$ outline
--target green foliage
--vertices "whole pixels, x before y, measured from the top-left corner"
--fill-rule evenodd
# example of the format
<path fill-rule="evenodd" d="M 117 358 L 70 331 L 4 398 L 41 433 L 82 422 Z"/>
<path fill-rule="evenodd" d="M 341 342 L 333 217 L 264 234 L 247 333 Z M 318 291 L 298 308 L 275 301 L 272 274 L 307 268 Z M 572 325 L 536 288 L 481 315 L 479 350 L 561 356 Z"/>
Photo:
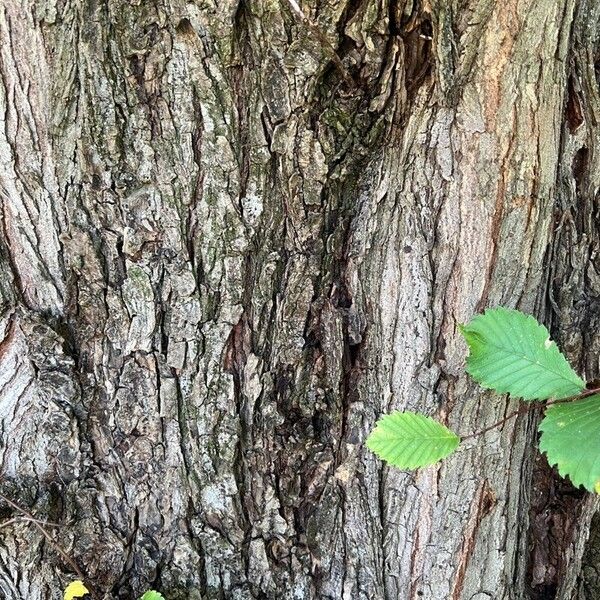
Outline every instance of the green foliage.
<path fill-rule="evenodd" d="M 410 412 L 395 412 L 381 418 L 367 440 L 366 445 L 381 458 L 394 466 L 406 469 L 412 469 L 431 465 L 452 453 L 460 442 L 460 438 L 444 426 L 426 416 Z"/>
<path fill-rule="evenodd" d="M 585 391 L 585 383 L 573 370 L 554 342 L 550 340 L 547 329 L 532 317 L 515 310 L 495 308 L 473 318 L 471 322 L 460 329 L 468 343 L 467 372 L 485 388 L 526 400 L 552 400 L 547 408 L 545 417 L 540 425 L 540 450 L 546 453 L 550 465 L 556 465 L 561 476 L 570 478 L 573 484 L 600 494 L 600 394 Z M 396 412 L 381 418 L 367 440 L 367 446 L 381 458 L 392 465 L 405 469 L 413 469 L 433 464 L 453 452 L 460 443 L 460 438 L 444 426 L 423 415 L 407 412 Z M 489 428 L 465 437 L 474 437 L 487 432 Z"/>
<path fill-rule="evenodd" d="M 90 592 L 83 583 L 82 581 L 77 580 L 70 583 L 64 591 L 64 600 L 76 600 L 89 597 Z M 166 600 L 160 593 L 153 590 L 147 590 L 139 600 Z"/>
<path fill-rule="evenodd" d="M 477 316 L 467 325 L 460 327 L 468 345 L 470 353 L 467 359 L 467 372 L 485 388 L 528 400 L 539 400 L 571 397 L 581 392 L 585 387 L 583 380 L 575 373 L 550 337 L 547 329 L 533 318 L 518 311 L 501 308 L 487 309 L 484 314 Z"/>
<path fill-rule="evenodd" d="M 575 486 L 583 485 L 587 490 L 600 493 L 600 395 L 593 395 L 588 398 L 566 403 L 560 403 L 549 406 L 539 428 L 542 433 L 539 446 L 542 451 L 546 453 L 550 466 L 556 465 L 561 476 L 568 476 Z"/>
<path fill-rule="evenodd" d="M 163 596 L 160 593 L 153 590 L 149 590 L 144 593 L 140 600 L 165 600 Z"/>

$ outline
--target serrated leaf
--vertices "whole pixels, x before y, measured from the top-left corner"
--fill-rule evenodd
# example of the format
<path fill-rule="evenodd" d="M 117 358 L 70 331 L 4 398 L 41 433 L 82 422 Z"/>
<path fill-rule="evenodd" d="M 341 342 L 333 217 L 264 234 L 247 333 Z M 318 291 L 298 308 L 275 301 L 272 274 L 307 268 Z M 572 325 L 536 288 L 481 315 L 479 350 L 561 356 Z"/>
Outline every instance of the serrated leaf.
<path fill-rule="evenodd" d="M 147 590 L 140 599 L 141 600 L 165 600 L 163 596 L 160 593 L 153 590 Z"/>
<path fill-rule="evenodd" d="M 381 418 L 367 439 L 366 446 L 385 461 L 400 468 L 411 469 L 428 466 L 435 463 L 453 452 L 460 443 L 460 438 L 446 427 L 429 417 L 417 413 L 396 411 Z"/>
<path fill-rule="evenodd" d="M 571 402 L 553 404 L 547 408 L 545 416 L 539 427 L 541 434 L 539 448 L 547 455 L 548 463 L 552 466 L 556 465 L 561 476 L 569 478 L 575 486 L 584 486 L 588 491 L 600 493 L 600 395 L 594 395 L 587 398 Z"/>
<path fill-rule="evenodd" d="M 66 588 L 64 592 L 64 600 L 74 600 L 78 599 L 83 598 L 90 593 L 89 591 L 82 581 L 76 580 L 69 584 Z"/>
<path fill-rule="evenodd" d="M 469 324 L 459 327 L 469 346 L 469 355 L 467 359 L 467 372 L 485 388 L 527 400 L 561 399 L 579 394 L 585 388 L 585 383 L 573 370 L 554 342 L 550 340 L 548 330 L 531 316 L 516 310 L 501 308 L 495 308 L 473 318 Z"/>

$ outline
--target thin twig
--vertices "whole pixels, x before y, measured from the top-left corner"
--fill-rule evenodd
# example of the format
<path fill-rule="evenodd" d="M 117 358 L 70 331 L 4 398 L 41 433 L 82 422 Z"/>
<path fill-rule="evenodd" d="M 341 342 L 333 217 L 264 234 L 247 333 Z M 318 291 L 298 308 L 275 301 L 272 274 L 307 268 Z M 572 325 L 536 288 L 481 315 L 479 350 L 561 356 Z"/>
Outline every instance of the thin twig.
<path fill-rule="evenodd" d="M 510 413 L 502 419 L 496 422 L 491 425 L 480 430 L 469 434 L 460 436 L 462 441 L 478 437 L 484 434 L 493 429 L 502 425 L 511 419 L 520 414 L 525 414 L 528 410 L 523 410 L 524 406 L 520 406 L 518 409 Z"/>
<path fill-rule="evenodd" d="M 337 52 L 324 33 L 310 18 L 305 15 L 300 6 L 296 0 L 286 0 L 294 13 L 305 26 L 314 34 L 330 56 L 331 59 L 339 71 L 347 85 L 353 87 L 356 85 L 352 77 L 343 64 L 342 61 Z"/>
<path fill-rule="evenodd" d="M 28 521 L 32 523 L 40 532 L 68 565 L 69 565 L 76 574 L 80 580 L 85 581 L 86 578 L 77 564 L 62 548 L 52 537 L 46 530 L 42 524 L 44 522 L 35 518 L 30 512 L 23 508 L 7 497 L 4 494 L 0 493 L 0 499 L 16 510 L 26 517 Z M 94 598 L 98 598 L 98 595 L 94 587 L 87 581 L 85 585 L 89 588 L 91 597 Z"/>
<path fill-rule="evenodd" d="M 21 521 L 25 518 L 23 517 L 15 517 L 13 518 L 0 524 L 0 529 L 2 529 L 8 527 L 13 524 Z"/>
<path fill-rule="evenodd" d="M 477 437 L 482 435 L 493 429 L 502 425 L 511 419 L 521 414 L 525 414 L 539 408 L 544 408 L 551 405 L 580 400 L 600 392 L 600 388 L 595 388 L 593 389 L 587 390 L 577 395 L 562 399 L 552 400 L 548 401 L 544 404 L 539 404 L 533 403 L 526 405 L 522 405 L 516 410 L 510 413 L 500 420 L 478 431 L 462 436 L 460 436 L 463 441 Z"/>
<path fill-rule="evenodd" d="M 47 521 L 42 521 L 37 519 L 33 519 L 24 515 L 13 518 L 0 524 L 0 529 L 4 528 L 14 523 L 23 521 L 33 523 L 39 523 L 41 526 L 55 528 L 59 528 L 64 527 L 64 525 Z"/>

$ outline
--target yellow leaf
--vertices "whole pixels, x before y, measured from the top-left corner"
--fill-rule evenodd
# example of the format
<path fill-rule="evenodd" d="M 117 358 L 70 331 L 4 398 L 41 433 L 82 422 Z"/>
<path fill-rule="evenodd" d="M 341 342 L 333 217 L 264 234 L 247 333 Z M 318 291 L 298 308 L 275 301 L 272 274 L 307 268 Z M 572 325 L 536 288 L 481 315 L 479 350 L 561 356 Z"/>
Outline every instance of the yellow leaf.
<path fill-rule="evenodd" d="M 72 600 L 85 597 L 84 596 L 90 593 L 81 580 L 77 580 L 70 583 L 65 590 L 64 595 L 64 600 Z"/>

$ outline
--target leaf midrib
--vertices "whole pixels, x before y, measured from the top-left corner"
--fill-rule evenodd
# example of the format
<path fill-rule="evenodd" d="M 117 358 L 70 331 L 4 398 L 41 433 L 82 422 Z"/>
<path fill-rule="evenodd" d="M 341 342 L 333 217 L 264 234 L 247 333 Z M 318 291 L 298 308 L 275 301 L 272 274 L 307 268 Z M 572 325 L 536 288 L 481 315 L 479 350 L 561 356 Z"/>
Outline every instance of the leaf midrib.
<path fill-rule="evenodd" d="M 392 437 L 382 437 L 382 439 L 391 440 L 400 440 L 398 439 L 407 440 L 432 440 L 449 439 L 454 440 L 459 437 L 455 435 L 447 435 L 443 436 L 434 437 L 428 436 L 412 437 L 406 436 L 400 437 L 396 436 Z"/>
<path fill-rule="evenodd" d="M 486 346 L 493 347 L 510 355 L 515 356 L 532 364 L 540 367 L 548 372 L 553 374 L 566 381 L 575 385 L 582 390 L 584 386 L 580 385 L 579 381 L 576 382 L 572 379 L 567 377 L 562 373 L 554 370 L 549 367 L 531 359 L 529 357 L 517 354 L 513 349 L 508 350 L 504 347 L 492 342 L 486 341 Z M 573 371 L 572 371 L 576 378 L 580 379 L 578 375 Z M 570 365 L 566 365 L 571 369 Z"/>

